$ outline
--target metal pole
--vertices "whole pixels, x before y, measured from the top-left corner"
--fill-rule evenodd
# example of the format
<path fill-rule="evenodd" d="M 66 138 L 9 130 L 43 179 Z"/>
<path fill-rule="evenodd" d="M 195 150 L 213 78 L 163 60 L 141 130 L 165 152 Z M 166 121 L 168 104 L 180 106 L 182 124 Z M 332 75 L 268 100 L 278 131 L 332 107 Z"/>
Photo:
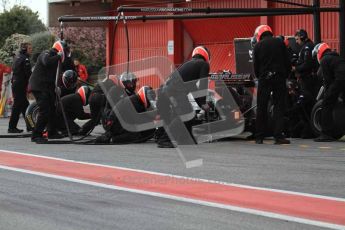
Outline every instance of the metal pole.
<path fill-rule="evenodd" d="M 189 8 L 167 7 L 123 7 L 121 6 L 117 8 L 117 12 L 128 12 L 151 13 L 204 13 L 208 14 L 213 13 L 263 13 L 270 12 L 268 13 L 275 12 L 297 12 L 314 13 L 314 6 L 308 6 L 304 8 L 209 8 L 211 7 L 204 8 Z M 339 11 L 339 8 L 324 8 L 321 10 Z"/>
<path fill-rule="evenodd" d="M 313 6 L 314 10 L 313 14 L 314 30 L 314 40 L 315 44 L 317 44 L 321 42 L 321 34 L 320 11 L 319 12 L 320 6 L 320 0 L 313 0 Z"/>
<path fill-rule="evenodd" d="M 266 0 L 264 1 L 275 2 L 284 4 L 288 5 L 292 6 L 290 5 L 305 7 L 309 7 L 310 5 L 303 4 L 291 2 L 286 0 Z"/>
<path fill-rule="evenodd" d="M 313 7 L 309 8 L 303 9 L 300 8 L 296 9 L 292 8 L 281 11 L 276 11 L 276 9 L 265 9 L 267 10 L 260 9 L 261 11 L 256 12 L 236 13 L 202 14 L 197 14 L 165 15 L 152 15 L 130 16 L 86 16 L 82 17 L 74 16 L 62 16 L 57 19 L 61 22 L 70 22 L 103 21 L 108 21 L 125 20 L 129 21 L 134 20 L 140 20 L 144 21 L 149 20 L 158 20 L 181 19 L 195 19 L 218 18 L 228 18 L 243 17 L 266 16 L 296 15 L 307 14 L 311 14 L 314 12 L 314 8 Z M 320 11 L 323 12 L 339 12 L 339 8 L 321 8 Z"/>
<path fill-rule="evenodd" d="M 60 22 L 60 40 L 64 40 L 63 26 L 63 22 Z"/>
<path fill-rule="evenodd" d="M 345 57 L 345 1 L 343 0 L 339 0 L 340 13 L 339 14 L 339 36 L 340 54 L 344 59 Z"/>

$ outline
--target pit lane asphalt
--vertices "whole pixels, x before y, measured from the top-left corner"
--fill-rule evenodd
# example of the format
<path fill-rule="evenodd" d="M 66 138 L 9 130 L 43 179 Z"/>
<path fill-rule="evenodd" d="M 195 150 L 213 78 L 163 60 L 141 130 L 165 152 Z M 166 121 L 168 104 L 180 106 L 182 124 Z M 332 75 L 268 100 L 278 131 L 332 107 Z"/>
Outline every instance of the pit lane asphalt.
<path fill-rule="evenodd" d="M 345 142 L 325 143 L 316 143 L 311 140 L 292 139 L 292 145 L 276 146 L 269 140 L 263 145 L 257 145 L 252 142 L 240 139 L 202 144 L 197 154 L 190 157 L 203 159 L 203 166 L 187 169 L 179 157 L 175 149 L 158 149 L 154 143 L 126 145 L 84 145 L 64 144 L 38 145 L 30 142 L 30 138 L 14 138 L 12 139 L 0 139 L 0 149 L 95 163 L 178 175 L 261 187 L 345 198 Z M 0 170 L 1 195 L 0 202 L 0 224 L 5 229 L 42 229 L 40 225 L 47 229 L 321 229 L 316 227 L 250 215 L 163 199 L 117 191 L 103 189 L 8 171 Z M 6 134 L 8 119 L 0 119 L 0 134 Z M 103 131 L 99 128 L 95 130 L 95 135 Z"/>

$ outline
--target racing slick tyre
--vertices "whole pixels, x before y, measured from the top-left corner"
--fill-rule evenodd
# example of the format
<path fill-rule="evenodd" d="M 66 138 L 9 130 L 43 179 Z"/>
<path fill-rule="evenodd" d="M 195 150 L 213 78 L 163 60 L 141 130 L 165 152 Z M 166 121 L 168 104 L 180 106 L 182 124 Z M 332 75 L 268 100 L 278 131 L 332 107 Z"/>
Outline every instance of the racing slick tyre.
<path fill-rule="evenodd" d="M 321 118 L 322 104 L 322 100 L 319 100 L 314 106 L 311 113 L 311 126 L 313 131 L 315 135 L 320 135 L 321 133 Z M 334 127 L 337 127 L 337 129 L 333 129 L 332 133 L 330 134 L 333 138 L 337 139 L 341 138 L 344 134 L 345 133 L 341 131 L 341 127 L 338 126 L 338 124 L 334 123 L 335 120 L 336 122 L 338 115 L 336 114 L 340 113 L 339 108 L 339 106 L 336 107 L 337 111 L 333 111 L 333 120 Z"/>
<path fill-rule="evenodd" d="M 25 121 L 28 127 L 31 127 L 29 128 L 34 129 L 35 126 L 37 121 L 38 111 L 38 106 L 36 102 L 32 102 L 28 107 L 25 114 Z"/>

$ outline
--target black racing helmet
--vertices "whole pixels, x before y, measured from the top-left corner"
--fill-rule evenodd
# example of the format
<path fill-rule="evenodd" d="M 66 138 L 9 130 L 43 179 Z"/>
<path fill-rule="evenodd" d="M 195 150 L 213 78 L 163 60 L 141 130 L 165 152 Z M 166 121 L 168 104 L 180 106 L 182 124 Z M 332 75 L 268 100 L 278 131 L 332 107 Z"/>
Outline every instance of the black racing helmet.
<path fill-rule="evenodd" d="M 71 89 L 75 87 L 76 87 L 77 83 L 78 77 L 76 72 L 72 70 L 68 70 L 64 72 L 62 76 L 62 82 L 65 88 L 67 89 Z"/>
<path fill-rule="evenodd" d="M 128 72 L 123 72 L 120 77 L 120 80 L 128 95 L 134 94 L 136 88 L 137 78 L 134 73 Z"/>

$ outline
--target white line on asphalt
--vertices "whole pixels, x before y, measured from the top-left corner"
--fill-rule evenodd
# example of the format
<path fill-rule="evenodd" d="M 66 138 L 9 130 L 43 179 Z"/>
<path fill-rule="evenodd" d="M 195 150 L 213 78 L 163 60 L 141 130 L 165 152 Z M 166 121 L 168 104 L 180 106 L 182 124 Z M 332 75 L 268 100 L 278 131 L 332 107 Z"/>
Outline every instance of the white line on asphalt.
<path fill-rule="evenodd" d="M 17 152 L 13 151 L 5 150 L 0 150 L 0 155 L 2 151 L 9 153 L 37 157 L 62 161 L 82 164 L 89 165 L 105 167 L 109 168 L 126 170 L 134 172 L 146 173 L 150 174 L 170 177 L 189 180 L 210 183 L 226 185 L 231 186 L 235 186 L 240 188 L 244 188 L 260 190 L 265 191 L 278 192 L 288 194 L 304 196 L 308 197 L 324 199 L 338 201 L 345 202 L 345 198 L 333 197 L 321 195 L 305 193 L 285 190 L 275 189 L 270 188 L 258 187 L 247 185 L 223 182 L 223 181 L 212 180 L 182 176 L 172 174 L 168 174 L 150 171 L 121 167 L 94 163 L 78 161 L 66 159 L 33 154 Z"/>
<path fill-rule="evenodd" d="M 218 208 L 249 214 L 267 217 L 282 220 L 321 227 L 338 230 L 344 230 L 345 226 L 323 222 L 305 219 L 292 216 L 284 215 L 268 212 L 251 209 L 238 207 L 234 206 L 210 202 L 187 198 L 175 196 L 159 193 L 144 191 L 142 190 L 132 189 L 111 185 L 71 178 L 69 177 L 55 175 L 51 174 L 43 173 L 22 169 L 4 166 L 0 166 L 0 169 L 2 169 L 24 173 L 61 180 L 88 185 L 115 190 L 129 192 L 143 195 L 147 195 L 155 197 L 163 198 L 200 205 Z"/>
<path fill-rule="evenodd" d="M 323 149 L 332 149 L 332 147 L 326 146 L 321 146 L 318 148 Z"/>

